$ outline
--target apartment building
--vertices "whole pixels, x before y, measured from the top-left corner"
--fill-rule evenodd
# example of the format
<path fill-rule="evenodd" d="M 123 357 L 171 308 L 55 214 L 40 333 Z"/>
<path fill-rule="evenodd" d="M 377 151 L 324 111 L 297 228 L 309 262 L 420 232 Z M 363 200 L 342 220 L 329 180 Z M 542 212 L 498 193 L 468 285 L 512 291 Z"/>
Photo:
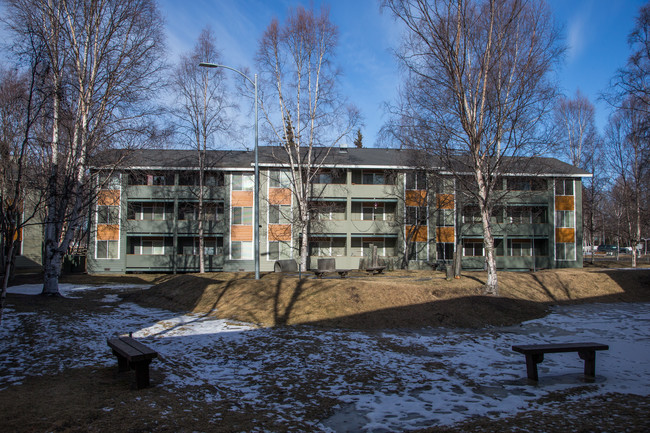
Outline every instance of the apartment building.
<path fill-rule="evenodd" d="M 392 267 L 407 263 L 410 268 L 419 268 L 440 260 L 451 260 L 455 251 L 462 255 L 464 269 L 482 269 L 485 263 L 481 219 L 477 206 L 445 167 L 430 165 L 426 171 L 413 153 L 394 149 L 318 148 L 314 157 L 320 168 L 310 185 L 309 266 L 314 268 L 319 257 L 335 257 L 338 268 L 359 269 L 375 246 L 381 259 Z M 197 152 L 182 150 L 142 150 L 107 154 L 93 170 L 100 189 L 92 214 L 92 233 L 87 262 L 88 272 L 196 272 L 199 268 L 199 197 Z M 259 193 L 260 271 L 271 271 L 277 259 L 298 258 L 302 240 L 296 218 L 298 209 L 283 149 L 276 147 L 259 147 L 260 186 L 255 190 L 252 151 L 212 151 L 207 154 L 205 183 L 202 189 L 205 212 L 203 226 L 205 269 L 209 271 L 254 271 L 254 194 Z M 525 166 L 502 173 L 492 222 L 498 268 L 520 270 L 582 266 L 582 248 L 581 181 L 588 173 L 552 158 L 537 158 Z"/>

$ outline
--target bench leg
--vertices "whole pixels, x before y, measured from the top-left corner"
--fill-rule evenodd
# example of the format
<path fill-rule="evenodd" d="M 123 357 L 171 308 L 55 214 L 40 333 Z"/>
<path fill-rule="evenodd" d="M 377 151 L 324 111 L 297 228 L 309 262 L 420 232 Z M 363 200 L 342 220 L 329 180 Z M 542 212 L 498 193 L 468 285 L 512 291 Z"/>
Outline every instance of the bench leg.
<path fill-rule="evenodd" d="M 538 381 L 538 377 L 537 364 L 542 362 L 544 358 L 544 354 L 531 354 L 526 356 L 526 361 L 527 375 L 528 379 L 534 381 Z"/>
<path fill-rule="evenodd" d="M 114 350 L 113 349 L 113 354 L 117 357 L 118 363 L 118 371 L 121 372 L 125 372 L 129 370 L 129 365 L 127 359 L 119 354 Z"/>
<path fill-rule="evenodd" d="M 150 382 L 149 377 L 149 365 L 152 360 L 144 360 L 146 361 L 141 361 L 137 363 L 133 366 L 135 370 L 136 382 L 136 389 L 140 389 L 148 387 Z"/>
<path fill-rule="evenodd" d="M 584 376 L 591 379 L 595 378 L 595 351 L 580 351 L 578 352 L 580 359 L 584 360 Z"/>

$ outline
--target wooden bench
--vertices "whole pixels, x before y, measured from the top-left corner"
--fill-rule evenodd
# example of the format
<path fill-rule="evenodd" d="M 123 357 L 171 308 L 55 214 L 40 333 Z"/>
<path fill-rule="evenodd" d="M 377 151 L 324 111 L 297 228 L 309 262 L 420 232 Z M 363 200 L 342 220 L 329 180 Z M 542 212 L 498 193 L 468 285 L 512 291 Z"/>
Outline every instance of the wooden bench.
<path fill-rule="evenodd" d="M 386 267 L 387 266 L 377 266 L 375 267 L 367 267 L 366 266 L 365 271 L 372 275 L 379 274 L 381 274 Z"/>
<path fill-rule="evenodd" d="M 340 270 L 336 269 L 336 264 L 334 258 L 322 258 L 318 260 L 318 269 L 313 271 L 317 278 L 322 278 L 325 274 L 334 273 L 338 273 L 341 278 L 345 278 L 348 274 L 350 270 Z"/>
<path fill-rule="evenodd" d="M 142 344 L 130 337 L 112 338 L 107 340 L 108 345 L 112 350 L 113 354 L 117 356 L 118 362 L 118 371 L 123 372 L 134 368 L 136 379 L 136 388 L 141 389 L 149 386 L 149 365 L 153 359 L 159 356 L 157 352 Z"/>
<path fill-rule="evenodd" d="M 513 345 L 511 350 L 524 354 L 526 358 L 527 378 L 533 381 L 538 381 L 537 364 L 541 363 L 544 359 L 544 354 L 549 353 L 554 353 L 577 352 L 580 358 L 584 360 L 584 376 L 592 380 L 595 376 L 595 351 L 600 350 L 608 350 L 609 346 L 604 344 L 588 342 L 586 343 L 571 343 L 549 344 L 519 345 Z"/>

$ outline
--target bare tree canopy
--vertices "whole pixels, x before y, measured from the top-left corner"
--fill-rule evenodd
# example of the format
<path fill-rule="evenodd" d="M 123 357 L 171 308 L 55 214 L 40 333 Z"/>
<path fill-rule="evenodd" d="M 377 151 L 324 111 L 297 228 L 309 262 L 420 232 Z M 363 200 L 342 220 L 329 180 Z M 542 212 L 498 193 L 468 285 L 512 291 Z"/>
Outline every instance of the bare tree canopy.
<path fill-rule="evenodd" d="M 162 53 L 164 48 L 162 20 L 154 0 L 54 0 L 34 2 L 27 0 L 6 0 L 7 22 L 16 42 L 15 46 L 21 57 L 29 59 L 41 57 L 48 67 L 44 68 L 41 91 L 49 98 L 49 113 L 42 128 L 50 132 L 42 138 L 42 153 L 40 160 L 46 185 L 44 269 L 44 294 L 58 294 L 58 280 L 62 260 L 78 230 L 87 219 L 85 212 L 92 201 L 94 188 L 87 171 L 90 159 L 106 146 L 127 147 L 145 135 L 148 117 L 152 112 L 153 93 L 159 81 L 158 73 L 163 69 Z"/>
<path fill-rule="evenodd" d="M 549 9 L 544 2 L 520 0 L 437 0 L 386 0 L 383 4 L 406 26 L 407 34 L 398 57 L 406 73 L 400 104 L 395 111 L 396 118 L 389 127 L 402 145 L 424 149 L 440 157 L 446 166 L 455 168 L 456 173 L 472 174 L 467 190 L 472 192 L 481 212 L 488 273 L 486 293 L 496 294 L 498 285 L 490 216 L 493 208 L 493 194 L 498 174 L 504 170 L 504 157 L 530 157 L 545 151 L 550 143 L 541 127 L 554 102 L 556 88 L 549 76 L 562 51 Z"/>
<path fill-rule="evenodd" d="M 262 36 L 257 55 L 257 63 L 261 77 L 260 90 L 261 105 L 267 128 L 267 140 L 272 144 L 280 144 L 278 158 L 290 166 L 289 175 L 297 211 L 291 222 L 302 235 L 300 254 L 303 270 L 307 267 L 308 245 L 309 206 L 311 193 L 310 186 L 328 152 L 314 151 L 315 147 L 331 148 L 341 143 L 359 122 L 359 112 L 347 103 L 337 90 L 338 71 L 334 63 L 335 51 L 338 41 L 338 30 L 330 20 L 327 9 L 317 11 L 299 6 L 289 11 L 285 23 L 281 25 L 277 20 L 273 20 Z"/>
<path fill-rule="evenodd" d="M 573 165 L 588 170 L 592 165 L 592 159 L 596 156 L 599 139 L 598 132 L 595 125 L 595 109 L 592 103 L 578 90 L 573 98 L 562 97 L 558 102 L 554 112 L 557 135 L 558 154 Z"/>
<path fill-rule="evenodd" d="M 173 112 L 176 119 L 176 128 L 184 145 L 196 150 L 199 170 L 196 194 L 198 201 L 199 273 L 205 273 L 204 229 L 205 211 L 205 196 L 206 151 L 216 148 L 216 137 L 230 128 L 231 124 L 229 111 L 232 107 L 228 99 L 223 68 L 201 68 L 198 63 L 205 62 L 217 64 L 221 63 L 214 33 L 207 28 L 202 30 L 197 42 L 192 51 L 181 56 L 180 61 L 174 72 L 172 82 L 176 97 Z"/>

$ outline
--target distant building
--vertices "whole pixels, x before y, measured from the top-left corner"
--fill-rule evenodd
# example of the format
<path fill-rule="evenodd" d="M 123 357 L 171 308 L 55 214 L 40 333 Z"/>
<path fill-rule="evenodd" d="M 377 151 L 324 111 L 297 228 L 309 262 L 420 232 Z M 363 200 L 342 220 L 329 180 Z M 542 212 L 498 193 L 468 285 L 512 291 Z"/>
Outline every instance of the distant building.
<path fill-rule="evenodd" d="M 382 260 L 397 267 L 406 254 L 409 268 L 419 268 L 440 260 L 450 260 L 458 247 L 464 269 L 483 269 L 485 262 L 480 215 L 476 203 L 464 200 L 453 177 L 441 166 L 425 172 L 412 161 L 412 153 L 393 149 L 362 148 L 320 149 L 324 163 L 310 186 L 312 195 L 309 237 L 310 266 L 314 268 L 318 257 L 335 257 L 338 268 L 357 269 L 375 245 Z M 87 262 L 88 272 L 195 272 L 199 269 L 197 203 L 197 155 L 195 151 L 177 150 L 141 150 L 126 154 L 117 152 L 103 161 L 110 171 L 98 165 L 92 171 L 104 184 L 92 211 L 92 227 Z M 495 208 L 493 223 L 498 268 L 519 270 L 582 266 L 581 178 L 590 174 L 552 158 L 536 158 L 523 169 L 503 174 L 501 180 L 503 199 Z M 206 271 L 254 271 L 253 224 L 254 198 L 253 153 L 249 151 L 208 151 L 207 175 L 204 189 L 206 201 L 205 237 Z M 283 151 L 276 147 L 260 147 L 260 269 L 269 272 L 277 259 L 299 258 L 300 237 L 293 218 L 296 208 Z"/>

